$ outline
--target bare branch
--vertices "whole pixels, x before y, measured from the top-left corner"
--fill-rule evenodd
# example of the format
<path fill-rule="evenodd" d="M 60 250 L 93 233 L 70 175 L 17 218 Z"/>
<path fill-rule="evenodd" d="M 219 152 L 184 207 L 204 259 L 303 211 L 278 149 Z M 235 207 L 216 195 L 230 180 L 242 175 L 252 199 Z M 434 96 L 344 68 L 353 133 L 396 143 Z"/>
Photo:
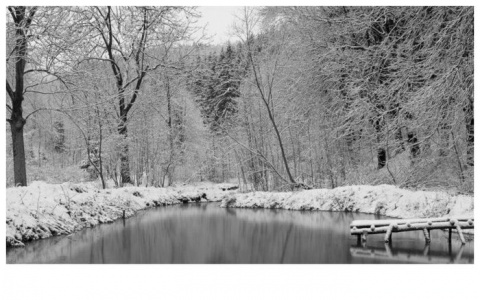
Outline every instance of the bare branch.
<path fill-rule="evenodd" d="M 9 96 L 12 101 L 14 100 L 14 94 L 15 94 L 10 85 L 7 79 L 6 84 L 6 89 Z"/>

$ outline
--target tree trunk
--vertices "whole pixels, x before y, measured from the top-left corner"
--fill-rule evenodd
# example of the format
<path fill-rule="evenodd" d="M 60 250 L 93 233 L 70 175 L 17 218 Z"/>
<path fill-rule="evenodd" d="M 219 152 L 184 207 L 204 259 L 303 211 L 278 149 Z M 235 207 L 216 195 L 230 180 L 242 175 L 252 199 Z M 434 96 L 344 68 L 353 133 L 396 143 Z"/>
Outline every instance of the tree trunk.
<path fill-rule="evenodd" d="M 380 147 L 377 150 L 377 161 L 378 159 L 377 167 L 378 169 L 382 169 L 386 164 L 386 150 L 384 148 Z"/>
<path fill-rule="evenodd" d="M 474 118 L 472 117 L 469 123 L 468 122 L 466 126 L 467 128 L 467 164 L 470 166 L 474 166 Z"/>
<path fill-rule="evenodd" d="M 27 182 L 23 129 L 26 121 L 23 117 L 22 103 L 24 99 L 24 73 L 26 64 L 27 46 L 27 32 L 37 9 L 36 7 L 32 8 L 27 16 L 25 7 L 21 6 L 17 7 L 8 7 L 16 27 L 15 36 L 16 40 L 14 49 L 15 55 L 15 90 L 14 92 L 7 79 L 6 84 L 7 92 L 11 100 L 12 106 L 10 108 L 11 114 L 8 120 L 11 127 L 13 155 L 14 159 L 14 176 L 15 186 L 26 186 Z"/>
<path fill-rule="evenodd" d="M 99 124 L 99 148 L 98 152 L 99 160 L 99 174 L 102 184 L 102 189 L 104 189 L 106 188 L 106 184 L 104 179 L 103 170 L 102 150 L 102 142 L 103 138 L 102 131 L 102 126 L 100 122 Z M 100 121 L 100 117 L 98 115 L 99 119 Z M 98 110 L 97 111 L 98 113 Z"/>
<path fill-rule="evenodd" d="M 121 119 L 120 123 L 118 127 L 118 132 L 123 138 L 124 139 L 122 147 L 123 148 L 120 155 L 121 167 L 120 173 L 122 178 L 121 180 L 122 184 L 129 183 L 131 183 L 130 171 L 129 160 L 129 150 L 127 136 L 128 138 L 127 123 L 126 125 L 127 119 L 127 114 L 126 112 L 121 115 Z"/>
<path fill-rule="evenodd" d="M 466 122 L 467 144 L 467 164 L 470 166 L 474 166 L 474 114 L 473 97 L 470 97 L 469 102 L 468 108 L 466 111 L 466 118 L 465 122 Z"/>
<path fill-rule="evenodd" d="M 20 112 L 16 114 L 12 114 L 10 123 L 12 138 L 12 142 L 14 165 L 14 178 L 15 186 L 25 186 L 27 185 L 25 157 L 24 142 L 23 130 L 25 121 L 20 110 Z"/>
<path fill-rule="evenodd" d="M 166 97 L 167 101 L 167 106 L 168 116 L 167 123 L 168 129 L 169 151 L 169 156 L 168 167 L 174 163 L 175 156 L 174 141 L 174 129 L 172 123 L 172 109 L 171 96 L 172 98 L 170 87 L 170 81 L 168 76 L 165 76 Z M 173 173 L 175 166 L 173 165 L 171 169 L 167 167 L 168 173 L 167 172 L 168 181 L 168 185 L 171 186 L 173 182 Z"/>
<path fill-rule="evenodd" d="M 381 136 L 382 126 L 380 117 L 378 117 L 374 122 L 374 126 L 376 131 L 377 139 L 377 169 L 382 169 L 386 164 L 387 155 L 386 153 L 386 149 L 381 146 Z"/>
<path fill-rule="evenodd" d="M 281 155 L 288 178 L 291 184 L 295 184 L 296 182 L 291 173 L 285 151 L 282 139 L 275 120 L 274 111 L 273 112 L 274 107 L 272 98 L 271 85 L 270 87 L 270 91 L 268 95 L 265 94 L 257 72 L 257 68 L 255 65 L 249 43 L 246 44 L 249 48 L 248 54 L 254 75 L 256 85 L 266 109 L 268 114 L 269 119 L 274 130 L 280 149 Z"/>
<path fill-rule="evenodd" d="M 418 140 L 415 133 L 413 132 L 409 132 L 407 136 L 408 140 L 408 142 L 410 145 L 410 152 L 412 159 L 413 159 L 417 158 L 420 153 L 420 146 L 418 142 Z"/>

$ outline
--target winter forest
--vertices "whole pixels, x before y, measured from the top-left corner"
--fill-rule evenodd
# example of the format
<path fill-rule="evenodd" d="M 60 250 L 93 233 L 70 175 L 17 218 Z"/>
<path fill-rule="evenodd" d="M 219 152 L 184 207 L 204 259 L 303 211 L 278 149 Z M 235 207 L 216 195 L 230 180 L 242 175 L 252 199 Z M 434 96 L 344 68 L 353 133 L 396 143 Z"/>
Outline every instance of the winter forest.
<path fill-rule="evenodd" d="M 294 189 L 331 188 L 344 186 L 388 184 L 411 189 L 453 190 L 459 193 L 473 193 L 474 139 L 473 93 L 474 89 L 474 8 L 469 7 L 248 7 L 243 9 L 232 26 L 233 41 L 223 44 L 212 44 L 197 23 L 200 14 L 195 7 L 7 7 L 6 42 L 7 187 L 27 185 L 34 181 L 53 183 L 94 181 L 102 188 L 129 186 L 164 187 L 205 181 L 236 183 L 243 191 L 290 191 Z"/>

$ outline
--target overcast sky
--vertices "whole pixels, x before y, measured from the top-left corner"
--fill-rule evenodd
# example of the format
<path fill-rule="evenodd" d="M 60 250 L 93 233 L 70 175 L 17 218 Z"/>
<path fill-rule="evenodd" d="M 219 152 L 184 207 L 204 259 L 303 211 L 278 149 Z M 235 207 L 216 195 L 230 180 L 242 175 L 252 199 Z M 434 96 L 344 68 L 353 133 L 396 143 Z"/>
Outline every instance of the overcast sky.
<path fill-rule="evenodd" d="M 242 7 L 236 6 L 203 6 L 198 8 L 198 10 L 202 15 L 199 21 L 198 25 L 202 26 L 207 25 L 206 32 L 209 35 L 215 35 L 212 38 L 212 43 L 217 44 L 222 44 L 229 40 L 236 40 L 236 38 L 231 35 L 231 26 L 235 19 L 234 14 L 240 12 Z"/>

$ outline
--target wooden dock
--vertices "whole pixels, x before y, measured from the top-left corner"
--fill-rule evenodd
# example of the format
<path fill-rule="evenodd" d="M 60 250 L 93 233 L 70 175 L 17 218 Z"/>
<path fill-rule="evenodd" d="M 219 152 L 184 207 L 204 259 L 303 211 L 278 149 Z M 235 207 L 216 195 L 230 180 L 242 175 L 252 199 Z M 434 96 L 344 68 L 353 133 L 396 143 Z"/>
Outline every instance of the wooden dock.
<path fill-rule="evenodd" d="M 444 217 L 442 218 L 414 219 L 401 219 L 379 220 L 356 220 L 351 223 L 350 228 L 351 235 L 357 235 L 357 241 L 365 243 L 368 235 L 371 234 L 385 234 L 384 243 L 391 243 L 393 232 L 416 231 L 423 231 L 426 243 L 430 243 L 430 231 L 436 229 L 449 230 L 449 240 L 451 243 L 452 231 L 453 229 L 457 230 L 462 244 L 465 244 L 465 240 L 462 229 L 474 229 L 474 218 L 452 218 Z"/>

